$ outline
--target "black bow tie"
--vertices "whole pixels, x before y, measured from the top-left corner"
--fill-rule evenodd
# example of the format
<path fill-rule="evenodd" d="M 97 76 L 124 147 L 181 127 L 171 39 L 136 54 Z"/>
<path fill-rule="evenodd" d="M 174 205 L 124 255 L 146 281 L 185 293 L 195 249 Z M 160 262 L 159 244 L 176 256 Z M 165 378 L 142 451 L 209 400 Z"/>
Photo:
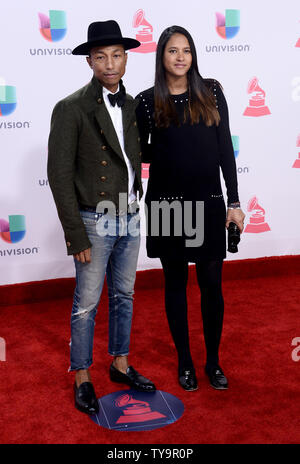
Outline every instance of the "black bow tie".
<path fill-rule="evenodd" d="M 114 94 L 109 93 L 108 96 L 108 98 L 112 106 L 114 107 L 117 102 L 117 104 L 118 107 L 122 107 L 124 105 L 125 101 L 125 93 L 121 91 L 118 92 Z"/>

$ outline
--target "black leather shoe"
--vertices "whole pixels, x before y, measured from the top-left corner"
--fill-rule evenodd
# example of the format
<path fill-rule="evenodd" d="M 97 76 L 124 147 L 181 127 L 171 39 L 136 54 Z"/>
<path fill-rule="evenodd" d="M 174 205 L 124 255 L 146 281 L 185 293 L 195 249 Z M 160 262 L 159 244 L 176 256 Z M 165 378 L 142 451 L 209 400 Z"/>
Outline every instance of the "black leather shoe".
<path fill-rule="evenodd" d="M 78 410 L 87 414 L 91 415 L 95 414 L 99 412 L 99 406 L 98 402 L 93 386 L 91 382 L 82 382 L 78 388 L 75 381 L 74 386 L 75 402 L 75 406 Z"/>
<path fill-rule="evenodd" d="M 209 370 L 205 369 L 205 371 L 208 376 L 210 381 L 210 385 L 214 388 L 220 390 L 228 389 L 228 382 L 221 368 L 217 367 Z"/>
<path fill-rule="evenodd" d="M 117 369 L 111 363 L 109 374 L 110 372 L 110 379 L 115 382 L 127 384 L 134 389 L 140 391 L 148 392 L 152 392 L 156 390 L 155 385 L 148 379 L 139 374 L 132 366 L 127 367 L 126 375 Z"/>
<path fill-rule="evenodd" d="M 187 391 L 194 391 L 198 389 L 197 379 L 194 371 L 190 369 L 186 369 L 179 373 L 179 382 L 183 389 Z"/>

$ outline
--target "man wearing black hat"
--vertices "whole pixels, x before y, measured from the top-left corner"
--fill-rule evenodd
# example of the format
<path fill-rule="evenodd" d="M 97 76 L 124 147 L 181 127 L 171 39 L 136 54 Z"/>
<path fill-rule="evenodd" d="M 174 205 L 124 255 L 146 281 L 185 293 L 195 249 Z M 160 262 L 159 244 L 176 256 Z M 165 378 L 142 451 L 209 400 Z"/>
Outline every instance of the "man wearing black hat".
<path fill-rule="evenodd" d="M 135 115 L 136 101 L 126 93 L 121 79 L 125 72 L 127 57 L 125 50 L 138 47 L 140 42 L 123 36 L 116 21 L 94 22 L 88 28 L 88 41 L 72 50 L 74 55 L 88 55 L 87 61 L 93 72 L 93 78 L 89 84 L 56 104 L 53 110 L 49 140 L 48 178 L 65 236 L 68 254 L 74 256 L 76 272 L 76 282 L 71 319 L 71 362 L 70 371 L 76 371 L 74 387 L 76 408 L 91 415 L 99 411 L 99 407 L 88 369 L 92 363 L 93 343 L 95 317 L 106 274 L 109 297 L 109 354 L 114 357 L 109 372 L 112 381 L 126 384 L 135 389 L 143 391 L 155 391 L 155 385 L 128 365 L 128 359 L 132 312 L 133 292 L 140 239 L 137 194 L 142 195 L 140 142 Z"/>

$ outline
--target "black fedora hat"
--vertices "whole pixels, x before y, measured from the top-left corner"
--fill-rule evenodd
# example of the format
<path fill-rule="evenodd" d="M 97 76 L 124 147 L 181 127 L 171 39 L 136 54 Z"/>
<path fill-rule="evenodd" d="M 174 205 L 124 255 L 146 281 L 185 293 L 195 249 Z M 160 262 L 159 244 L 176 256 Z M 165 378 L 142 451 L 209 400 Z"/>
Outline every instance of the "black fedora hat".
<path fill-rule="evenodd" d="M 134 39 L 122 37 L 122 34 L 119 26 L 117 22 L 113 20 L 101 22 L 94 22 L 89 25 L 88 32 L 88 41 L 76 47 L 72 52 L 73 55 L 88 55 L 91 49 L 96 46 L 101 45 L 103 46 L 117 44 L 121 44 L 124 46 L 125 50 L 140 47 L 140 42 Z"/>

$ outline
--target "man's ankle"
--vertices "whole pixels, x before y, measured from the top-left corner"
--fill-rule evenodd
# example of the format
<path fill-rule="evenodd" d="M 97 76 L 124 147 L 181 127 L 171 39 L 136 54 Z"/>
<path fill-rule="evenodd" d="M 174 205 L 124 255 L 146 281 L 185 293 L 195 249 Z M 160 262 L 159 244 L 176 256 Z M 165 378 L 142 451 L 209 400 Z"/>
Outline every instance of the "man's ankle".
<path fill-rule="evenodd" d="M 126 356 L 118 356 L 114 358 L 113 362 L 113 366 L 117 369 L 125 374 L 127 374 L 126 373 L 128 366 L 128 357 Z"/>
<path fill-rule="evenodd" d="M 79 387 L 81 383 L 87 382 L 91 382 L 90 374 L 88 369 L 79 369 L 81 370 L 77 370 L 75 376 L 75 380 L 77 387 Z"/>

